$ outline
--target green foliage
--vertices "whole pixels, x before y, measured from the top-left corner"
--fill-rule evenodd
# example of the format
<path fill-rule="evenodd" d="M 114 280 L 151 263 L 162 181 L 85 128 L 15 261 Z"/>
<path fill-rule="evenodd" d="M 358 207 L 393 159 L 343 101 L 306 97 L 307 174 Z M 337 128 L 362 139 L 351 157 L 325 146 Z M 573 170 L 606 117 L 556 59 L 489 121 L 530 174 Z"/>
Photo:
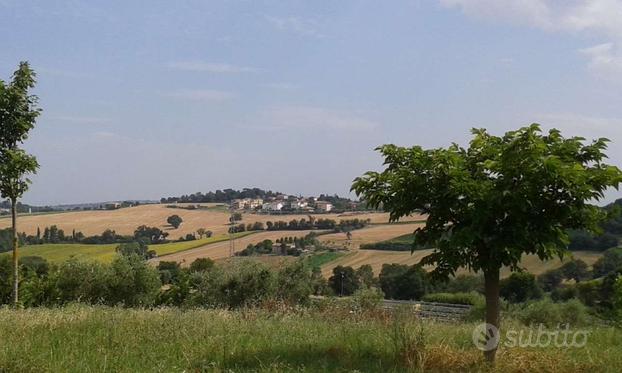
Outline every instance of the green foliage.
<path fill-rule="evenodd" d="M 361 266 L 356 270 L 356 274 L 363 287 L 372 288 L 375 284 L 373 270 L 371 266 L 372 265 L 366 264 Z"/>
<path fill-rule="evenodd" d="M 183 220 L 180 216 L 175 214 L 176 215 L 172 215 L 167 218 L 167 223 L 174 227 L 175 229 L 179 228 L 179 227 L 183 221 Z"/>
<path fill-rule="evenodd" d="M 355 271 L 352 267 L 348 266 L 344 266 L 338 265 L 333 270 L 333 275 L 329 278 L 328 282 L 330 286 L 334 293 L 343 296 L 348 296 L 353 294 L 356 290 L 360 288 L 360 281 Z"/>
<path fill-rule="evenodd" d="M 426 272 L 420 265 L 415 265 L 411 266 L 396 264 L 384 264 L 379 275 L 380 288 L 388 299 L 397 299 L 402 300 L 421 299 L 422 296 L 427 293 L 431 286 L 430 281 Z"/>
<path fill-rule="evenodd" d="M 587 324 L 590 320 L 588 310 L 585 305 L 577 300 L 572 300 L 565 302 L 555 303 L 548 299 L 541 300 L 517 306 L 511 311 L 511 315 L 519 320 L 526 325 L 535 325 L 542 324 L 548 327 L 558 327 L 559 325 L 568 324 L 573 327 L 579 327 Z"/>
<path fill-rule="evenodd" d="M 156 256 L 156 252 L 153 250 L 149 250 L 148 246 L 142 241 L 126 243 L 121 244 L 116 248 L 116 252 L 124 256 L 136 255 L 143 259 L 143 260 L 147 260 L 152 258 Z"/>
<path fill-rule="evenodd" d="M 614 289 L 615 290 L 613 300 L 614 310 L 619 320 L 622 320 L 622 276 L 619 276 L 619 277 L 616 282 Z"/>
<path fill-rule="evenodd" d="M 468 148 L 463 148 L 455 144 L 445 149 L 404 148 L 393 145 L 385 145 L 378 148 L 384 157 L 386 168 L 383 172 L 369 172 L 354 181 L 352 189 L 372 207 L 382 207 L 389 212 L 392 221 L 418 211 L 428 216 L 425 227 L 415 231 L 415 245 L 423 247 L 430 244 L 437 249 L 424 260 L 424 264 L 436 264 L 435 272 L 442 275 L 453 274 L 459 267 L 467 267 L 473 270 L 498 271 L 503 265 L 517 270 L 523 254 L 537 254 L 542 260 L 563 255 L 568 243 L 567 229 L 598 230 L 598 224 L 606 217 L 604 211 L 586 202 L 602 198 L 605 190 L 612 186 L 617 187 L 622 179 L 622 172 L 616 167 L 604 164 L 607 139 L 599 139 L 587 145 L 581 137 L 565 138 L 556 130 L 552 130 L 546 135 L 541 134 L 540 127 L 536 124 L 507 133 L 501 137 L 493 136 L 483 129 L 473 130 L 474 136 Z"/>
<path fill-rule="evenodd" d="M 428 302 L 444 303 L 453 304 L 475 305 L 479 305 L 484 304 L 484 298 L 482 294 L 475 292 L 464 293 L 463 291 L 458 293 L 433 293 L 427 294 L 422 297 L 422 300 Z"/>
<path fill-rule="evenodd" d="M 571 250 L 578 250 L 601 251 L 618 246 L 619 241 L 617 236 L 608 232 L 598 235 L 582 230 L 571 230 L 569 233 L 569 240 L 570 240 L 568 248 Z"/>
<path fill-rule="evenodd" d="M 209 270 L 213 268 L 215 264 L 215 263 L 212 259 L 208 258 L 198 258 L 189 265 L 190 272 L 204 272 Z"/>
<path fill-rule="evenodd" d="M 622 248 L 612 248 L 604 252 L 603 256 L 596 261 L 593 265 L 593 274 L 595 278 L 601 277 L 606 275 L 617 271 L 622 268 Z"/>
<path fill-rule="evenodd" d="M 156 227 L 149 227 L 145 225 L 140 225 L 134 232 L 134 239 L 139 242 L 142 242 L 148 244 L 157 244 L 165 242 L 168 235 L 168 233 L 163 231 Z"/>
<path fill-rule="evenodd" d="M 235 308 L 256 305 L 267 299 L 273 298 L 275 294 L 275 274 L 262 264 L 254 261 L 243 260 L 231 263 L 225 268 L 218 266 L 209 271 L 191 273 L 190 283 L 197 290 L 191 295 L 188 304 L 194 306 Z"/>
<path fill-rule="evenodd" d="M 108 269 L 105 265 L 95 262 L 79 261 L 75 259 L 70 259 L 59 266 L 58 270 L 53 273 L 50 278 L 52 293 L 49 301 L 54 304 L 58 303 L 61 304 L 78 301 L 93 304 L 104 303 L 109 293 L 108 279 L 110 278 Z"/>
<path fill-rule="evenodd" d="M 143 258 L 137 255 L 118 255 L 110 266 L 110 277 L 108 280 L 109 293 L 107 299 L 108 303 L 116 305 L 117 304 L 123 305 L 128 307 L 149 306 L 154 304 L 161 286 L 160 278 L 158 271 L 145 262 Z"/>
<path fill-rule="evenodd" d="M 479 292 L 483 293 L 484 281 L 483 277 L 474 275 L 460 274 L 460 275 L 446 279 L 436 279 L 432 283 L 432 287 L 431 291 L 449 293 L 462 293 Z"/>
<path fill-rule="evenodd" d="M 384 293 L 379 289 L 375 287 L 362 287 L 354 292 L 352 296 L 352 307 L 357 310 L 371 311 L 380 309 L 383 303 Z"/>
<path fill-rule="evenodd" d="M 312 274 L 309 268 L 300 261 L 298 261 L 286 266 L 279 270 L 276 275 L 276 295 L 277 299 L 284 301 L 289 304 L 307 304 L 313 291 Z"/>
<path fill-rule="evenodd" d="M 538 284 L 534 275 L 527 272 L 517 272 L 512 274 L 507 278 L 503 279 L 500 284 L 500 295 L 506 300 L 511 303 L 521 303 L 527 301 L 527 300 L 538 299 L 542 297 L 542 291 Z"/>

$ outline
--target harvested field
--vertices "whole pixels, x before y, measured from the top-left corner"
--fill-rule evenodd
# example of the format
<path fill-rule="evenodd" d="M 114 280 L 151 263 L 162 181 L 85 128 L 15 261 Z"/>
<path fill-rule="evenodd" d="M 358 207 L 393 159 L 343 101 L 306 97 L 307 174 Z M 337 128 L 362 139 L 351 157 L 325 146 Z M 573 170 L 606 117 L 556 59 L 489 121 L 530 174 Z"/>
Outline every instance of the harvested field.
<path fill-rule="evenodd" d="M 229 257 L 229 241 L 220 242 L 206 245 L 200 247 L 159 257 L 149 261 L 155 264 L 161 261 L 175 261 L 183 264 L 182 266 L 190 265 L 195 259 L 206 257 L 215 260 L 225 259 Z M 267 239 L 274 240 L 284 237 L 302 237 L 311 232 L 307 230 L 305 231 L 279 231 L 261 232 L 240 238 L 235 240 L 235 251 L 241 251 L 249 244 L 255 244 Z"/>
<path fill-rule="evenodd" d="M 322 274 L 327 278 L 331 276 L 333 268 L 339 265 L 346 266 L 351 266 L 355 269 L 363 265 L 367 264 L 371 265 L 376 276 L 380 273 L 383 264 L 390 264 L 392 263 L 410 265 L 417 264 L 424 257 L 429 254 L 433 250 L 425 250 L 415 251 L 412 255 L 410 252 L 398 251 L 364 250 L 353 250 L 352 252 L 334 261 L 328 263 L 322 267 Z M 528 271 L 533 274 L 538 275 L 548 270 L 558 268 L 564 263 L 557 258 L 544 262 L 540 261 L 538 257 L 534 255 L 523 256 L 522 266 Z M 590 266 L 602 255 L 598 252 L 584 251 L 576 251 L 572 253 L 574 258 L 583 260 Z M 510 273 L 509 269 L 504 268 L 501 273 L 502 277 L 507 277 Z M 458 271 L 466 274 L 467 271 Z"/>
<path fill-rule="evenodd" d="M 386 240 L 406 234 L 413 233 L 415 229 L 424 225 L 421 223 L 414 223 L 410 224 L 392 224 L 374 225 L 362 229 L 351 231 L 352 237 L 349 249 L 358 249 L 361 244 L 368 244 Z M 346 233 L 333 233 L 331 234 L 320 236 L 321 241 L 339 246 L 347 246 Z"/>
<path fill-rule="evenodd" d="M 22 215 L 18 221 L 18 231 L 33 235 L 36 233 L 38 227 L 42 229 L 47 226 L 56 225 L 68 234 L 74 229 L 88 236 L 100 234 L 106 229 L 113 229 L 119 234 L 128 235 L 133 233 L 136 228 L 141 225 L 155 226 L 169 233 L 171 239 L 176 239 L 189 233 L 193 233 L 201 227 L 212 231 L 216 235 L 224 234 L 228 232 L 229 213 L 216 207 L 220 204 L 200 204 L 215 208 L 190 210 L 179 208 L 168 208 L 166 204 L 152 204 L 114 210 L 77 211 L 36 215 Z M 314 214 L 314 218 L 325 218 L 337 220 L 358 218 L 363 219 L 371 219 L 372 223 L 383 223 L 388 221 L 388 213 L 366 213 L 322 214 Z M 269 215 L 244 213 L 242 223 L 248 223 L 272 221 L 289 221 L 293 219 L 308 219 L 308 215 Z M 178 229 L 174 229 L 166 223 L 167 216 L 176 214 L 183 218 L 183 223 Z M 9 227 L 11 222 L 9 218 L 0 218 L 0 228 Z M 421 220 L 422 216 L 417 215 L 403 219 L 404 221 Z"/>

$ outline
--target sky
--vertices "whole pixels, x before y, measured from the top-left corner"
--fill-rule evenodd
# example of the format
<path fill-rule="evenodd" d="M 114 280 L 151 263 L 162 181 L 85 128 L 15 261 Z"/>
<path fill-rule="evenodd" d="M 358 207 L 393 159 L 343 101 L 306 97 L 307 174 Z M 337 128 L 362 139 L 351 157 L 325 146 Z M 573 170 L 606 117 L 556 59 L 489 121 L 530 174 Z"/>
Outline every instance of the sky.
<path fill-rule="evenodd" d="M 379 2 L 346 0 L 236 1 L 54 1 L 0 0 L 0 79 L 8 80 L 20 61 L 27 60 L 38 74 L 37 94 L 43 111 L 25 147 L 38 158 L 41 167 L 23 201 L 34 204 L 78 203 L 130 199 L 150 199 L 227 188 L 260 187 L 292 194 L 315 195 L 322 193 L 348 195 L 352 180 L 367 170 L 381 170 L 381 157 L 372 149 L 384 143 L 437 147 L 456 142 L 466 145 L 473 127 L 484 127 L 497 134 L 537 121 L 545 128 L 560 128 L 566 136 L 606 137 L 612 140 L 608 153 L 612 164 L 622 165 L 622 0 L 419 0 Z M 622 195 L 615 191 L 608 194 L 608 200 Z"/>

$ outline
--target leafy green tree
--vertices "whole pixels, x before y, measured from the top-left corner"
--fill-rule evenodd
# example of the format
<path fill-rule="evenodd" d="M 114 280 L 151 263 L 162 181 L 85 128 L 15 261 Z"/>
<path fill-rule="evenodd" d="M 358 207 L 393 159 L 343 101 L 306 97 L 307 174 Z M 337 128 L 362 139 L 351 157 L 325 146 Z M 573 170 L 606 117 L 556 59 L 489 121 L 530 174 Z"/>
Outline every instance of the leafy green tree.
<path fill-rule="evenodd" d="M 545 291 L 550 292 L 554 290 L 559 287 L 564 279 L 564 273 L 559 269 L 553 269 L 545 272 L 539 275 L 537 279 L 540 287 Z"/>
<path fill-rule="evenodd" d="M 137 255 L 145 260 L 147 260 L 156 257 L 156 252 L 153 250 L 149 250 L 148 246 L 142 241 L 137 242 L 123 243 L 116 248 L 116 252 L 122 255 L 126 256 Z"/>
<path fill-rule="evenodd" d="M 593 276 L 596 278 L 601 277 L 614 272 L 622 268 L 622 248 L 611 248 L 604 252 L 603 256 L 596 261 L 593 265 Z"/>
<path fill-rule="evenodd" d="M 560 269 L 566 279 L 572 279 L 577 282 L 585 280 L 590 278 L 591 276 L 587 263 L 580 259 L 573 259 L 563 264 Z"/>
<path fill-rule="evenodd" d="M 360 288 L 360 281 L 353 268 L 349 266 L 345 266 L 338 265 L 333 270 L 333 276 L 330 277 L 328 281 L 330 286 L 333 290 L 335 294 L 342 296 L 347 296 L 351 295 Z"/>
<path fill-rule="evenodd" d="M 168 223 L 176 229 L 179 228 L 179 227 L 183 221 L 183 220 L 180 216 L 175 214 L 176 215 L 172 215 L 167 218 L 167 223 Z"/>
<path fill-rule="evenodd" d="M 20 62 L 19 67 L 13 75 L 12 81 L 7 83 L 0 79 L 0 195 L 10 200 L 13 232 L 13 302 L 16 307 L 19 302 L 18 243 L 17 218 L 17 201 L 27 190 L 31 182 L 27 175 L 35 173 L 39 166 L 35 157 L 18 148 L 27 138 L 30 131 L 34 126 L 41 109 L 37 108 L 38 97 L 29 94 L 29 90 L 35 86 L 35 79 L 36 75 L 27 62 Z"/>
<path fill-rule="evenodd" d="M 508 278 L 503 279 L 500 283 L 500 295 L 510 303 L 521 303 L 533 299 L 540 299 L 542 296 L 542 290 L 539 286 L 534 275 L 527 272 L 516 272 L 511 274 Z"/>
<path fill-rule="evenodd" d="M 426 293 L 430 285 L 427 273 L 420 265 L 415 265 L 411 266 L 396 264 L 384 264 L 379 275 L 380 288 L 388 299 L 398 299 L 402 300 L 421 299 Z"/>
<path fill-rule="evenodd" d="M 419 146 L 407 148 L 387 144 L 377 148 L 384 157 L 385 171 L 368 173 L 354 180 L 352 189 L 373 208 L 382 208 L 390 213 L 390 221 L 415 213 L 427 215 L 426 226 L 415 231 L 413 247 L 435 246 L 434 251 L 422 261 L 435 266 L 434 274 L 440 276 L 452 275 L 461 267 L 485 274 L 486 322 L 500 328 L 499 276 L 502 265 L 517 271 L 523 254 L 534 254 L 544 260 L 567 253 L 568 238 L 567 229 L 585 229 L 589 231 L 599 231 L 599 223 L 605 219 L 607 213 L 587 202 L 600 199 L 609 187 L 617 187 L 622 180 L 622 172 L 616 167 L 604 163 L 608 139 L 598 139 L 588 144 L 580 137 L 564 138 L 557 129 L 543 135 L 538 124 L 533 124 L 500 137 L 491 135 L 484 129 L 474 129 L 472 140 L 467 148 L 454 144 L 447 148 L 425 149 Z M 496 349 L 484 353 L 487 360 L 494 363 Z"/>
<path fill-rule="evenodd" d="M 372 267 L 368 264 L 367 264 L 360 266 L 356 271 L 356 275 L 357 275 L 361 284 L 368 288 L 372 287 L 374 284 L 374 276 Z"/>

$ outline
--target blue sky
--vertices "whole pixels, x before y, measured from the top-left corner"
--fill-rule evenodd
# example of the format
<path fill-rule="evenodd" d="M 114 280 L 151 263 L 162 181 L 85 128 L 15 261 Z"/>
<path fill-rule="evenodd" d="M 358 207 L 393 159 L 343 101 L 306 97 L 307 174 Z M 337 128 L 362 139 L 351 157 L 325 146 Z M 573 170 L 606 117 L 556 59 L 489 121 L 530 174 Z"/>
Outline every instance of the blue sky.
<path fill-rule="evenodd" d="M 565 1 L 554 0 L 324 1 L 24 1 L 0 0 L 0 78 L 8 79 L 20 60 L 28 60 L 38 73 L 37 93 L 44 111 L 26 147 L 39 158 L 41 168 L 24 200 L 33 204 L 51 204 L 126 199 L 150 199 L 221 188 L 258 186 L 294 194 L 347 193 L 353 178 L 370 169 L 379 169 L 381 160 L 372 148 L 385 142 L 403 145 L 445 146 L 452 142 L 466 143 L 471 127 L 486 127 L 497 134 L 532 122 L 562 129 L 567 135 L 611 138 L 610 160 L 619 166 L 622 155 L 622 1 L 605 0 Z"/>

